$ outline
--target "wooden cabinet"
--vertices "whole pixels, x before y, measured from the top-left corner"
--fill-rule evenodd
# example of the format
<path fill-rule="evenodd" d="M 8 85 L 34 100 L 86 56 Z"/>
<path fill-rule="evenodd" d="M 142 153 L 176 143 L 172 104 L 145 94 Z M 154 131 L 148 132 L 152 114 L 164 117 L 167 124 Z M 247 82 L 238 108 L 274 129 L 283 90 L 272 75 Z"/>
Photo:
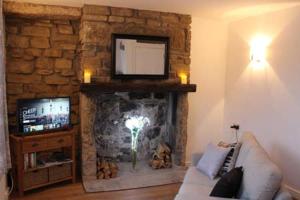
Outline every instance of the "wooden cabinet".
<path fill-rule="evenodd" d="M 76 165 L 75 156 L 75 133 L 72 129 L 68 131 L 64 131 L 51 133 L 46 133 L 42 135 L 38 135 L 21 137 L 13 135 L 10 136 L 10 140 L 11 152 L 13 167 L 13 172 L 14 178 L 19 195 L 22 196 L 25 191 L 33 189 L 62 181 L 71 180 L 75 183 L 75 169 Z M 24 164 L 24 155 L 31 153 L 41 153 L 50 152 L 54 150 L 60 150 L 63 152 L 67 152 L 70 158 L 66 161 L 56 162 L 49 164 L 42 165 L 38 165 L 34 168 L 26 168 Z"/>

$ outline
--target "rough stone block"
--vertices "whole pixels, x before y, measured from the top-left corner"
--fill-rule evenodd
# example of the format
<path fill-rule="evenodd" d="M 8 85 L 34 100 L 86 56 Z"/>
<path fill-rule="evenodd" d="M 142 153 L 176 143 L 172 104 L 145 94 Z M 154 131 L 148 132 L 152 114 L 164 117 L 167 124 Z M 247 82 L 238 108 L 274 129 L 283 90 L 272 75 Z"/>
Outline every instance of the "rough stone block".
<path fill-rule="evenodd" d="M 83 15 L 82 18 L 82 20 L 93 21 L 107 21 L 108 17 L 103 15 Z"/>
<path fill-rule="evenodd" d="M 191 15 L 181 15 L 180 18 L 180 23 L 186 24 L 190 25 L 192 22 L 192 20 Z"/>
<path fill-rule="evenodd" d="M 39 4 L 25 3 L 10 1 L 5 1 L 7 2 L 3 2 L 3 7 L 4 13 L 12 15 L 31 17 L 40 18 L 45 18 L 60 19 L 64 18 L 65 19 L 79 19 L 81 15 L 81 9 L 76 7 L 57 6 L 51 5 L 43 5 Z"/>
<path fill-rule="evenodd" d="M 40 75 L 32 74 L 27 74 L 29 75 L 22 74 L 8 73 L 7 76 L 7 82 L 10 83 L 34 83 L 38 84 L 41 80 L 41 76 Z"/>
<path fill-rule="evenodd" d="M 34 93 L 56 93 L 57 91 L 57 87 L 52 85 L 48 85 L 44 83 L 39 83 L 41 84 L 25 84 L 24 86 L 24 90 L 25 92 Z"/>
<path fill-rule="evenodd" d="M 64 77 L 57 74 L 55 74 L 48 76 L 44 77 L 44 80 L 46 84 L 52 84 L 61 85 L 68 84 L 70 82 L 69 79 L 69 78 Z"/>
<path fill-rule="evenodd" d="M 18 48 L 8 48 L 7 51 L 7 55 L 11 57 L 18 58 L 22 57 L 24 54 L 24 49 Z"/>
<path fill-rule="evenodd" d="M 75 54 L 74 50 L 64 50 L 63 53 L 63 58 L 70 59 L 74 59 L 75 58 Z"/>
<path fill-rule="evenodd" d="M 34 68 L 33 62 L 29 61 L 26 61 L 22 59 L 8 59 L 7 62 L 7 71 L 10 73 L 14 73 L 31 74 L 33 72 Z"/>
<path fill-rule="evenodd" d="M 179 19 L 177 15 L 175 14 L 166 14 L 161 16 L 163 22 L 170 23 L 178 23 L 179 21 Z"/>
<path fill-rule="evenodd" d="M 62 69 L 60 73 L 62 77 L 63 76 L 70 77 L 72 76 L 75 76 L 77 74 L 73 71 L 75 70 L 71 70 L 63 69 L 63 71 Z"/>
<path fill-rule="evenodd" d="M 58 69 L 71 69 L 72 67 L 72 60 L 65 59 L 63 58 L 59 58 L 61 59 L 56 59 L 55 62 L 55 68 Z"/>
<path fill-rule="evenodd" d="M 30 43 L 31 47 L 36 48 L 48 48 L 50 47 L 49 40 L 48 38 L 40 37 L 33 37 L 30 41 Z"/>
<path fill-rule="evenodd" d="M 53 23 L 56 24 L 62 24 L 69 25 L 70 23 L 70 21 L 68 20 L 58 19 L 60 20 L 53 20 Z"/>
<path fill-rule="evenodd" d="M 28 48 L 29 46 L 29 38 L 24 36 L 20 36 L 9 34 L 7 37 L 7 45 L 10 47 L 24 48 Z"/>
<path fill-rule="evenodd" d="M 36 61 L 35 65 L 37 69 L 53 69 L 54 61 L 53 59 L 44 57 L 39 57 L 41 58 L 37 58 Z"/>
<path fill-rule="evenodd" d="M 68 25 L 58 25 L 58 32 L 62 34 L 73 34 L 73 30 L 72 26 Z"/>
<path fill-rule="evenodd" d="M 120 8 L 112 7 L 111 10 L 111 15 L 118 16 L 124 16 L 128 17 L 133 16 L 133 12 L 134 13 L 132 9 L 126 8 Z"/>
<path fill-rule="evenodd" d="M 25 26 L 23 27 L 22 28 L 22 34 L 28 36 L 47 37 L 51 36 L 50 35 L 50 29 L 46 27 L 34 26 Z"/>
<path fill-rule="evenodd" d="M 42 54 L 46 57 L 61 57 L 62 55 L 62 50 L 60 49 L 56 49 L 50 48 L 52 49 L 45 49 L 44 54 Z"/>
<path fill-rule="evenodd" d="M 126 22 L 129 23 L 141 24 L 145 24 L 145 19 L 139 18 L 135 18 L 129 17 L 131 18 L 126 18 Z"/>
<path fill-rule="evenodd" d="M 66 35 L 56 34 L 52 34 L 54 35 L 50 38 L 54 41 L 58 41 L 67 43 L 72 44 L 77 44 L 79 40 L 79 39 L 78 35 Z"/>
<path fill-rule="evenodd" d="M 109 16 L 108 21 L 111 22 L 120 23 L 124 22 L 125 18 L 124 20 L 124 17 L 116 16 Z"/>
<path fill-rule="evenodd" d="M 147 21 L 147 25 L 153 27 L 157 27 L 161 26 L 161 22 L 157 20 L 149 19 Z"/>
<path fill-rule="evenodd" d="M 184 30 L 182 29 L 178 29 L 171 33 L 171 49 L 184 49 L 185 47 L 186 35 Z"/>
<path fill-rule="evenodd" d="M 54 70 L 52 69 L 36 69 L 36 73 L 40 75 L 50 75 L 54 73 Z"/>
<path fill-rule="evenodd" d="M 138 16 L 146 18 L 156 19 L 160 19 L 161 13 L 157 11 L 141 10 L 138 11 Z"/>
<path fill-rule="evenodd" d="M 41 49 L 31 48 L 27 48 L 29 49 L 25 49 L 25 54 L 32 56 L 38 57 L 41 56 L 42 52 L 42 50 Z"/>
<path fill-rule="evenodd" d="M 13 26 L 10 25 L 6 26 L 5 30 L 7 33 L 16 34 L 17 34 L 18 30 L 18 27 L 17 26 Z"/>
<path fill-rule="evenodd" d="M 83 10 L 83 15 L 88 14 L 103 15 L 110 15 L 110 12 L 109 7 L 104 6 L 88 5 L 84 5 Z"/>
<path fill-rule="evenodd" d="M 23 84 L 15 83 L 9 83 L 6 85 L 7 93 L 8 94 L 22 94 L 23 92 Z"/>
<path fill-rule="evenodd" d="M 81 42 L 84 43 L 91 43 L 98 42 L 105 45 L 106 44 L 110 41 L 111 34 L 110 33 L 110 26 L 106 23 L 97 22 L 85 21 L 82 25 Z"/>
<path fill-rule="evenodd" d="M 77 46 L 76 44 L 72 44 L 59 41 L 55 41 L 54 43 L 53 41 L 53 47 L 56 48 L 66 50 L 76 50 Z"/>

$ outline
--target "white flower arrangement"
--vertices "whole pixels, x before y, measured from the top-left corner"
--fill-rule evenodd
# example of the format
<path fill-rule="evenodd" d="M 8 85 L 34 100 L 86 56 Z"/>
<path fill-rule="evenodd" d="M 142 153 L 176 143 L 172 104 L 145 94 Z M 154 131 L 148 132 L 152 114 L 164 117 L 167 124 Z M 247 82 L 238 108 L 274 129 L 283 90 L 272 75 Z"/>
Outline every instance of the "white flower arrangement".
<path fill-rule="evenodd" d="M 136 163 L 137 145 L 138 137 L 142 129 L 150 124 L 150 121 L 148 117 L 138 116 L 131 116 L 133 117 L 129 117 L 125 122 L 125 126 L 129 129 L 130 129 L 132 138 L 131 142 L 132 158 L 133 168 L 135 168 Z"/>

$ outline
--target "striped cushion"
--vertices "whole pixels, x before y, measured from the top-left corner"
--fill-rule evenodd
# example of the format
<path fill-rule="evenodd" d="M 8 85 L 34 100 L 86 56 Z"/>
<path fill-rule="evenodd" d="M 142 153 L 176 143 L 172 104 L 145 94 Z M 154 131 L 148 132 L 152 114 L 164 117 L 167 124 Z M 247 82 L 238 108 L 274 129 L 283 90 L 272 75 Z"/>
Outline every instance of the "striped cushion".
<path fill-rule="evenodd" d="M 239 152 L 241 145 L 241 143 L 235 143 L 229 144 L 222 142 L 221 142 L 217 145 L 219 146 L 227 148 L 231 148 L 231 149 L 228 154 L 221 168 L 220 169 L 218 174 L 221 176 L 222 176 L 234 168 Z"/>

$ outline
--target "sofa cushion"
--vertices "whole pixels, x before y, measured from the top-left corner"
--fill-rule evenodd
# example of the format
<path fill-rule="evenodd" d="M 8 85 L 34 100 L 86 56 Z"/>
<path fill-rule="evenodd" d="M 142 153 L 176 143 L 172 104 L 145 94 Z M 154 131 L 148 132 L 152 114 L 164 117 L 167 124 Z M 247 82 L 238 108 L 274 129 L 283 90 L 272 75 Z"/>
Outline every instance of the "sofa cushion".
<path fill-rule="evenodd" d="M 247 134 L 243 139 L 243 143 L 238 160 L 236 166 L 243 166 L 244 170 L 244 174 L 239 194 L 240 199 L 258 200 L 271 200 L 274 196 L 280 187 L 282 179 L 282 175 L 280 170 L 269 158 L 267 154 L 252 135 Z"/>
<path fill-rule="evenodd" d="M 223 197 L 228 198 L 237 197 L 238 192 L 240 187 L 243 175 L 243 172 L 242 167 L 238 167 L 233 169 L 229 172 L 222 176 L 218 182 L 217 182 L 212 191 L 210 194 L 210 196 L 219 197 Z"/>
<path fill-rule="evenodd" d="M 205 174 L 211 179 L 214 179 L 216 176 L 222 165 L 223 164 L 226 157 L 230 150 L 229 148 L 225 148 L 214 145 L 211 143 L 209 144 L 208 144 L 203 155 L 199 161 L 196 167 Z"/>
<path fill-rule="evenodd" d="M 242 166 L 250 150 L 254 147 L 260 146 L 259 145 L 252 133 L 244 133 L 242 139 L 242 145 L 240 149 L 238 157 L 236 161 L 235 167 Z"/>
<path fill-rule="evenodd" d="M 206 175 L 202 173 L 193 166 L 192 166 L 190 167 L 189 167 L 184 178 L 184 184 L 193 184 L 205 186 L 213 188 L 213 187 L 216 183 L 218 180 L 219 179 L 215 179 L 213 180 L 209 179 Z"/>

